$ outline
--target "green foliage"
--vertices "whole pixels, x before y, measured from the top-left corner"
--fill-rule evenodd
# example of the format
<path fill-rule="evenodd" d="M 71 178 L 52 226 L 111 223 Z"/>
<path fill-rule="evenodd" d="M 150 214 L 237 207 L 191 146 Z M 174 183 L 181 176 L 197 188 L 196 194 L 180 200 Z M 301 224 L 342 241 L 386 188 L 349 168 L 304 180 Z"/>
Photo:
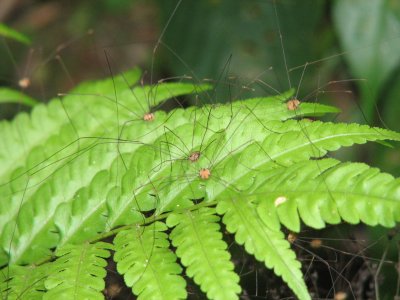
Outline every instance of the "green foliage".
<path fill-rule="evenodd" d="M 267 268 L 273 269 L 276 275 L 281 276 L 283 279 L 300 299 L 309 299 L 309 295 L 300 270 L 301 265 L 296 259 L 295 254 L 290 248 L 290 244 L 285 238 L 284 234 L 278 230 L 271 230 L 261 219 L 257 212 L 256 208 L 251 202 L 239 197 L 237 198 L 225 199 L 219 202 L 217 208 L 218 213 L 224 214 L 223 222 L 227 225 L 228 232 L 235 233 L 236 243 L 244 244 L 246 251 L 255 256 L 257 260 L 264 262 Z"/>
<path fill-rule="evenodd" d="M 102 298 L 106 261 L 112 248 L 118 271 L 136 296 L 143 299 L 174 299 L 187 297 L 182 268 L 210 299 L 235 299 L 241 291 L 227 245 L 220 230 L 220 215 L 228 231 L 234 235 L 236 242 L 285 281 L 299 299 L 311 299 L 301 271 L 301 265 L 282 232 L 281 225 L 298 232 L 301 222 L 318 229 L 341 221 L 393 227 L 400 219 L 400 181 L 364 164 L 356 163 L 343 163 L 325 156 L 331 151 L 369 141 L 400 140 L 400 134 L 389 130 L 354 124 L 341 124 L 306 120 L 305 116 L 315 117 L 337 112 L 336 108 L 314 103 L 301 103 L 297 109 L 289 110 L 285 100 L 293 98 L 293 90 L 273 97 L 247 99 L 223 105 L 206 105 L 167 112 L 154 109 L 169 99 L 192 93 L 201 101 L 211 95 L 210 86 L 187 83 L 162 83 L 152 86 L 135 85 L 141 74 L 136 69 L 123 75 L 101 81 L 82 84 L 61 99 L 54 99 L 47 105 L 36 105 L 30 114 L 21 113 L 13 121 L 0 123 L 0 134 L 5 145 L 0 151 L 1 170 L 0 179 L 0 239 L 1 291 L 5 298 Z M 112 245 L 97 241 L 115 235 Z"/>
<path fill-rule="evenodd" d="M 9 102 L 12 103 L 23 104 L 29 106 L 34 106 L 38 102 L 29 96 L 19 91 L 14 90 L 9 88 L 5 88 L 3 87 L 1 88 L 0 89 L 0 103 L 5 103 Z"/>
<path fill-rule="evenodd" d="M 260 208 L 261 216 L 268 214 L 264 217 L 272 228 L 279 229 L 279 222 L 297 233 L 300 229 L 300 218 L 306 224 L 314 228 L 325 228 L 325 223 L 336 224 L 343 220 L 351 224 L 357 224 L 361 221 L 371 226 L 380 225 L 387 227 L 393 227 L 400 216 L 399 196 L 400 197 L 399 179 L 395 179 L 389 174 L 381 173 L 375 168 L 371 168 L 365 164 L 359 163 L 342 163 L 333 159 L 324 159 L 315 164 L 304 161 L 298 163 L 287 168 L 280 168 L 264 174 L 261 181 L 256 184 L 257 191 L 266 197 L 260 201 Z M 274 202 L 277 197 L 285 197 L 285 202 L 273 208 Z"/>
<path fill-rule="evenodd" d="M 107 250 L 114 248 L 110 244 L 99 242 L 94 244 L 84 243 L 77 245 L 68 245 L 58 248 L 55 254 L 58 258 L 52 263 L 48 278 L 45 281 L 45 287 L 48 291 L 44 294 L 43 299 L 102 299 L 103 296 L 101 292 L 105 286 L 104 279 L 106 275 L 106 270 L 104 269 L 107 264 L 106 258 L 110 257 L 110 251 Z"/>
<path fill-rule="evenodd" d="M 128 286 L 132 287 L 132 291 L 142 299 L 182 299 L 186 298 L 187 294 L 185 289 L 186 285 L 185 280 L 180 275 L 182 269 L 176 261 L 177 257 L 169 248 L 168 235 L 164 232 L 168 227 L 159 221 L 143 228 L 139 226 L 135 228 L 126 230 L 119 232 L 114 240 L 116 252 L 114 258 L 117 263 L 118 272 L 124 275 L 125 281 Z"/>
<path fill-rule="evenodd" d="M 45 290 L 44 282 L 47 277 L 47 270 L 46 272 L 47 265 L 35 266 L 36 265 L 27 266 L 23 266 L 13 265 L 8 268 L 3 268 L 1 271 L 0 278 L 1 282 L 0 287 L 0 293 L 1 299 L 40 299 L 43 297 Z"/>
<path fill-rule="evenodd" d="M 242 290 L 238 284 L 239 278 L 237 274 L 233 272 L 234 266 L 230 260 L 230 255 L 227 250 L 227 244 L 222 240 L 222 236 L 218 222 L 220 218 L 215 215 L 215 209 L 211 208 L 201 208 L 193 212 L 189 210 L 179 213 L 174 213 L 169 216 L 167 220 L 168 225 L 175 227 L 170 236 L 173 244 L 177 249 L 176 253 L 180 258 L 182 263 L 186 268 L 186 274 L 190 277 L 194 277 L 194 280 L 207 295 L 211 299 L 237 299 L 237 294 Z"/>
<path fill-rule="evenodd" d="M 1 36 L 16 40 L 17 41 L 24 44 L 30 44 L 31 42 L 29 38 L 23 34 L 17 31 L 2 23 L 0 23 L 0 36 Z"/>

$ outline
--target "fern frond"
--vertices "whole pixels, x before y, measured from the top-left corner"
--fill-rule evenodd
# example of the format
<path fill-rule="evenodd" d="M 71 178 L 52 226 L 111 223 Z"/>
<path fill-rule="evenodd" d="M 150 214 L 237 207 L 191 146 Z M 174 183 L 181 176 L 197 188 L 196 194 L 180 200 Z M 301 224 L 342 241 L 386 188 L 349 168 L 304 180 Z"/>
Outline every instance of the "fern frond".
<path fill-rule="evenodd" d="M 269 97 L 255 98 L 247 99 L 243 101 L 237 101 L 242 104 L 243 111 L 247 114 L 249 113 L 261 121 L 283 121 L 294 118 L 305 117 L 319 117 L 328 114 L 341 112 L 338 108 L 332 106 L 316 103 L 302 102 L 297 110 L 288 110 L 285 101 L 294 95 L 294 91 L 290 90 L 279 95 Z"/>
<path fill-rule="evenodd" d="M 110 167 L 120 157 L 117 148 L 117 142 L 101 142 L 104 128 L 111 128 L 111 132 L 115 130 L 112 136 L 117 135 L 118 127 L 114 125 L 115 109 L 115 103 L 110 103 L 92 95 L 88 97 L 99 105 L 93 105 L 102 117 L 92 124 L 88 124 L 93 116 L 81 116 L 81 106 L 79 112 L 69 120 L 66 116 L 57 118 L 60 123 L 68 122 L 61 127 L 65 129 L 60 136 L 57 131 L 59 127 L 49 124 L 57 133 L 57 138 L 48 133 L 49 137 L 47 141 L 42 142 L 42 146 L 34 148 L 27 157 L 28 163 L 23 169 L 17 167 L 21 160 L 15 158 L 18 162 L 12 176 L 17 178 L 8 184 L 8 176 L 1 179 L 0 194 L 4 195 L 0 212 L 0 227 L 4 228 L 0 238 L 1 243 L 5 252 L 10 252 L 10 243 L 12 239 L 12 250 L 11 262 L 26 263 L 33 262 L 50 254 L 48 249 L 57 245 L 58 236 L 53 233 L 58 231 L 54 224 L 54 215 L 58 206 L 65 202 L 73 202 L 74 194 L 81 188 L 90 185 L 97 173 Z M 157 88 L 158 95 L 154 95 L 154 101 L 162 102 L 168 98 L 208 87 L 197 87 L 192 84 L 178 83 L 164 83 Z M 76 100 L 78 95 L 68 95 L 64 101 L 64 106 L 67 110 L 69 102 L 74 109 L 82 102 Z M 131 124 L 131 131 L 138 135 L 142 132 L 148 132 L 148 124 Z M 136 143 L 131 142 L 120 147 L 122 153 L 125 151 L 133 154 L 133 150 L 145 141 Z M 160 112 L 160 119 L 152 125 L 165 123 L 168 118 L 165 113 Z M 76 131 L 80 132 L 78 136 L 97 136 L 98 138 L 82 139 L 76 144 Z M 120 121 L 122 125 L 130 117 L 121 113 Z M 32 244 L 40 245 L 40 249 L 29 251 Z M 150 141 L 161 134 L 155 130 L 155 134 L 149 136 Z M 66 114 L 61 106 L 57 104 L 60 112 Z M 43 198 L 49 199 L 47 204 L 43 205 Z M 150 93 L 151 88 L 147 87 L 143 89 Z M 135 101 L 146 102 L 146 98 Z M 122 176 L 124 172 L 118 171 L 118 175 Z M 140 95 L 144 97 L 146 93 L 142 91 Z M 75 129 L 71 130 L 71 121 Z M 66 143 L 64 139 L 69 139 L 70 143 Z M 65 148 L 65 144 L 74 146 Z M 17 218 L 18 214 L 25 217 Z M 2 259 L 0 265 L 5 264 Z M 47 116 L 42 116 L 45 121 Z M 27 122 L 26 127 L 31 127 Z M 101 214 L 105 211 L 97 211 Z"/>
<path fill-rule="evenodd" d="M 106 274 L 105 268 L 107 264 L 106 258 L 111 255 L 109 250 L 114 247 L 110 244 L 102 242 L 98 242 L 94 244 L 84 243 L 80 245 L 66 245 L 58 249 L 55 254 L 57 258 L 54 262 L 50 263 L 50 274 L 45 281 L 45 286 L 47 291 L 44 295 L 43 299 L 103 299 L 104 297 L 101 291 L 105 288 L 104 278 Z"/>
<path fill-rule="evenodd" d="M 16 166 L 21 166 L 24 161 L 20 158 L 25 157 L 27 153 L 36 147 L 44 144 L 47 139 L 53 135 L 57 134 L 61 131 L 63 126 L 70 126 L 70 121 L 69 116 L 72 116 L 72 121 L 77 122 L 76 117 L 86 104 L 95 109 L 98 103 L 102 108 L 104 113 L 104 107 L 111 107 L 111 111 L 115 112 L 112 103 L 109 103 L 99 96 L 107 97 L 107 95 L 113 95 L 113 78 L 108 78 L 103 80 L 84 82 L 71 91 L 71 93 L 79 94 L 79 100 L 85 99 L 85 102 L 77 101 L 77 96 L 69 96 L 65 97 L 62 103 L 57 99 L 52 100 L 48 105 L 40 104 L 35 106 L 30 114 L 22 113 L 17 116 L 12 122 L 0 121 L 0 134 L 4 142 L 3 147 L 0 148 L 0 158 L 6 158 L 0 171 L 0 176 L 2 183 L 9 179 L 11 170 L 15 170 Z M 137 67 L 130 71 L 115 77 L 114 81 L 119 92 L 128 89 L 127 83 L 132 84 L 137 83 L 141 72 Z M 46 146 L 44 153 L 51 154 L 52 150 L 57 151 L 64 146 L 65 139 L 56 139 L 59 141 L 54 146 L 54 138 L 51 144 Z M 31 167 L 43 160 L 38 159 L 30 162 L 27 167 Z M 85 119 L 87 121 L 94 118 L 93 117 Z M 23 147 L 14 147 L 23 144 Z"/>
<path fill-rule="evenodd" d="M 263 164 L 272 162 L 286 165 L 312 158 L 316 158 L 323 157 L 329 151 L 334 151 L 342 147 L 347 147 L 356 144 L 363 144 L 369 141 L 375 141 L 390 140 L 399 141 L 400 137 L 399 133 L 384 129 L 356 124 L 334 123 L 315 121 L 314 122 L 289 120 L 289 121 L 278 123 L 268 123 L 273 132 L 267 135 L 261 143 L 261 148 L 266 149 L 269 159 L 265 160 L 266 156 L 259 153 L 264 159 L 256 160 L 249 158 L 254 153 L 258 152 L 254 150 L 259 146 L 253 146 L 253 151 L 248 151 L 249 156 L 245 158 L 243 156 L 242 160 L 255 162 L 251 167 L 256 168 Z"/>
<path fill-rule="evenodd" d="M 256 205 L 239 196 L 234 197 L 228 197 L 218 202 L 217 211 L 219 214 L 223 214 L 223 221 L 226 225 L 228 231 L 235 234 L 235 239 L 238 244 L 244 245 L 247 252 L 254 255 L 256 259 L 265 263 L 266 267 L 273 270 L 275 274 L 282 277 L 299 299 L 311 299 L 306 286 L 302 275 L 300 262 L 296 259 L 296 255 L 290 248 L 290 244 L 285 238 L 283 233 L 278 230 L 273 230 L 264 223 L 258 214 L 256 209 Z"/>
<path fill-rule="evenodd" d="M 114 260 L 117 262 L 117 269 L 119 273 L 124 275 L 125 283 L 132 288 L 133 293 L 138 296 L 138 299 L 184 299 L 187 295 L 185 288 L 186 284 L 185 280 L 179 275 L 183 269 L 176 263 L 176 256 L 169 248 L 168 235 L 162 231 L 168 229 L 166 225 L 160 222 L 156 222 L 144 227 L 138 226 L 134 228 L 122 231 L 118 233 L 114 240 L 115 248 Z"/>
<path fill-rule="evenodd" d="M 119 153 L 129 153 L 129 157 L 125 155 L 127 163 L 132 162 L 128 169 L 120 169 L 113 174 L 120 177 L 109 177 L 109 183 L 121 181 L 131 185 L 121 188 L 127 193 L 117 196 L 119 192 L 113 189 L 111 184 L 102 185 L 104 189 L 97 199 L 94 207 L 99 207 L 95 212 L 85 203 L 88 214 L 77 217 L 86 237 L 98 233 L 108 223 L 110 227 L 127 224 L 133 215 L 140 218 L 139 210 L 154 209 L 156 205 L 155 201 L 148 201 L 144 187 L 150 187 L 150 181 L 129 180 L 138 169 L 133 165 L 143 159 L 138 151 L 138 144 L 132 143 L 121 146 L 117 152 L 114 143 L 105 143 L 89 147 L 84 154 L 79 152 L 77 157 L 70 160 L 66 166 L 58 169 L 56 174 L 36 187 L 25 190 L 26 186 L 20 186 L 20 192 L 10 194 L 12 198 L 8 198 L 1 210 L 0 225 L 7 223 L 1 237 L 1 241 L 4 251 L 12 253 L 11 261 L 28 263 L 51 254 L 48 249 L 56 246 L 59 238 L 56 226 L 62 231 L 63 226 L 72 229 L 62 218 L 55 225 L 54 218 L 56 211 L 65 216 L 60 205 L 65 206 L 78 205 L 80 200 L 73 196 L 82 186 L 87 191 L 96 191 L 98 181 L 93 179 L 103 168 L 113 169 L 115 165 L 121 164 Z M 272 132 L 262 134 L 265 125 L 259 123 L 258 119 L 251 120 L 248 113 L 244 114 L 243 103 L 230 109 L 229 106 L 221 106 L 212 113 L 230 113 L 236 107 L 235 118 L 225 118 L 225 123 L 232 123 L 223 132 L 226 138 L 218 145 L 222 148 L 213 162 L 218 167 L 222 181 L 235 185 L 245 182 L 251 182 L 253 177 L 252 169 L 267 169 L 283 163 L 292 163 L 310 157 L 317 157 L 342 144 L 347 146 L 351 141 L 364 143 L 366 139 L 374 140 L 387 138 L 398 139 L 398 134 L 368 127 L 336 125 L 331 124 L 323 125 L 318 122 L 300 125 L 305 129 L 299 130 L 299 123 L 294 121 L 275 126 Z M 184 183 L 175 180 L 176 185 L 166 197 L 157 211 L 162 212 L 171 207 L 171 203 L 176 204 L 175 199 L 186 199 L 193 198 L 192 190 L 193 180 L 188 180 Z M 186 132 L 193 132 L 193 123 L 188 112 L 179 110 L 161 119 L 163 123 L 178 131 L 181 126 L 187 128 Z M 159 146 L 153 141 L 153 145 L 146 149 L 153 153 L 148 166 L 160 164 Z M 225 186 L 209 182 L 207 192 L 211 201 L 223 190 Z M 217 132 L 226 125 L 217 118 L 209 122 L 211 132 Z M 153 176 L 160 179 L 168 177 L 169 165 L 165 164 L 163 169 L 157 170 Z M 206 136 L 198 135 L 196 142 L 212 143 L 213 135 Z M 163 138 L 165 131 L 154 131 L 147 138 Z M 206 122 L 207 114 L 201 114 L 202 110 L 198 110 L 198 122 Z M 104 205 L 106 201 L 112 219 L 106 222 L 103 216 L 108 214 Z M 104 224 L 95 221 L 95 226 L 83 227 L 90 220 L 97 220 L 104 220 Z M 147 125 L 137 124 L 128 130 L 136 132 Z M 249 139 L 246 135 L 250 128 L 258 134 Z M 225 159 L 233 149 L 240 149 L 230 159 Z M 63 242 L 69 242 L 66 234 L 62 233 Z M 16 215 L 22 203 L 19 213 L 21 217 L 15 222 Z M 175 166 L 182 174 L 182 168 L 179 163 Z M 6 185 L 5 189 L 14 189 L 13 185 Z M 333 134 L 326 133 L 329 127 L 333 130 Z M 249 118 L 248 122 L 243 122 L 242 116 Z M 186 184 L 186 195 L 181 191 Z M 181 125 L 183 119 L 190 124 Z M 232 172 L 227 172 L 229 164 L 232 168 Z M 45 206 L 41 199 L 48 200 Z M 122 204 L 114 206 L 113 201 Z M 189 135 L 185 139 L 193 139 Z M 34 246 L 36 251 L 30 251 Z M 17 181 L 16 185 L 23 184 Z M 139 201 L 140 196 L 145 197 Z M 308 133 L 305 137 L 304 131 Z"/>
<path fill-rule="evenodd" d="M 0 298 L 9 300 L 20 299 L 30 299 L 34 300 L 38 299 L 42 299 L 45 291 L 44 282 L 47 277 L 48 271 L 44 265 L 38 266 L 25 266 L 11 265 L 0 270 Z"/>
<path fill-rule="evenodd" d="M 272 228 L 278 228 L 280 222 L 291 230 L 296 232 L 300 231 L 300 219 L 310 227 L 319 228 L 325 227 L 325 223 L 336 224 L 343 220 L 352 224 L 356 224 L 360 222 L 373 226 L 378 224 L 388 227 L 393 227 L 400 219 L 400 179 L 395 179 L 391 175 L 379 172 L 378 168 L 372 168 L 365 164 L 359 163 L 342 163 L 333 159 L 324 159 L 317 161 L 307 161 L 301 162 L 287 168 L 282 168 L 262 174 L 258 177 L 259 181 L 255 184 L 257 191 L 260 206 L 259 213 Z M 275 201 L 278 197 L 282 199 L 278 206 Z"/>
<path fill-rule="evenodd" d="M 400 218 L 400 181 L 362 164 L 341 164 L 331 159 L 320 159 L 330 151 L 369 141 L 400 140 L 400 133 L 354 124 L 338 124 L 297 120 L 304 116 L 316 116 L 338 111 L 333 107 L 303 102 L 297 110 L 290 110 L 284 102 L 293 95 L 293 91 L 273 97 L 249 99 L 222 105 L 207 105 L 168 112 L 156 111 L 154 121 L 143 121 L 143 113 L 177 95 L 204 91 L 210 87 L 181 83 L 162 83 L 155 86 L 130 86 L 139 76 L 134 72 L 100 82 L 83 84 L 62 99 L 34 107 L 30 116 L 21 113 L 13 122 L 0 122 L 0 134 L 6 145 L 0 152 L 0 163 L 5 166 L 0 171 L 0 265 L 11 264 L 9 275 L 3 280 L 2 291 L 12 291 L 17 296 L 24 292 L 22 273 L 13 264 L 26 264 L 52 258 L 52 249 L 57 249 L 58 260 L 44 264 L 36 287 L 26 291 L 39 294 L 44 291 L 43 280 L 49 297 L 57 293 L 69 293 L 73 286 L 95 297 L 100 296 L 105 259 L 109 255 L 108 244 L 86 244 L 119 232 L 115 238 L 117 270 L 124 275 L 126 282 L 141 299 L 186 298 L 185 284 L 175 253 L 171 251 L 165 224 L 144 218 L 151 211 L 159 220 L 167 217 L 168 225 L 175 226 L 170 237 L 187 272 L 211 299 L 235 298 L 240 291 L 226 247 L 221 237 L 215 209 L 203 207 L 216 205 L 229 231 L 235 234 L 236 241 L 284 280 L 300 299 L 309 299 L 298 261 L 281 231 L 282 224 L 294 231 L 299 231 L 301 220 L 311 227 L 322 228 L 327 223 L 337 224 L 342 220 L 352 223 L 364 222 L 371 225 L 393 226 Z M 65 281 L 61 274 L 78 274 L 77 266 L 90 274 L 93 286 L 86 290 L 76 282 Z M 198 172 L 204 168 L 209 170 L 209 178 L 202 178 Z M 188 159 L 195 150 L 201 154 L 195 162 Z M 80 260 L 80 255 L 88 255 L 88 262 Z M 192 199 L 205 202 L 197 206 Z"/>
<path fill-rule="evenodd" d="M 233 130 L 229 127 L 224 134 L 224 140 L 218 145 L 222 145 L 219 154 L 213 162 L 213 173 L 217 175 L 220 180 L 202 183 L 208 187 L 203 189 L 203 194 L 194 198 L 201 198 L 206 196 L 210 201 L 218 199 L 219 194 L 225 192 L 227 184 L 243 191 L 252 185 L 255 174 L 284 166 L 288 166 L 312 158 L 319 158 L 327 154 L 327 152 L 336 150 L 340 147 L 349 146 L 356 143 L 361 144 L 367 141 L 392 140 L 400 140 L 400 134 L 392 131 L 355 124 L 339 124 L 290 120 L 285 122 L 273 123 L 266 123 L 271 127 L 271 132 L 258 132 L 258 136 L 252 136 L 252 132 L 257 131 L 256 122 L 240 123 L 240 128 Z M 189 180 L 178 182 L 172 180 L 168 187 L 168 192 L 163 199 L 169 199 L 168 193 L 172 193 L 172 198 L 176 199 L 174 191 L 185 197 L 183 193 L 184 187 L 193 186 L 193 180 Z M 198 163 L 198 170 L 208 163 Z M 195 197 L 186 193 L 186 198 Z"/>
<path fill-rule="evenodd" d="M 215 209 L 211 208 L 202 208 L 195 211 L 187 210 L 181 213 L 174 213 L 170 215 L 167 220 L 167 225 L 174 228 L 170 235 L 173 245 L 177 248 L 176 253 L 180 258 L 183 265 L 186 266 L 186 273 L 189 277 L 193 277 L 195 281 L 207 295 L 208 299 L 238 299 L 237 294 L 242 290 L 238 284 L 239 276 L 233 271 L 234 266 L 230 260 L 230 255 L 227 250 L 227 245 L 222 239 L 222 235 L 220 232 L 219 217 L 215 215 Z"/>

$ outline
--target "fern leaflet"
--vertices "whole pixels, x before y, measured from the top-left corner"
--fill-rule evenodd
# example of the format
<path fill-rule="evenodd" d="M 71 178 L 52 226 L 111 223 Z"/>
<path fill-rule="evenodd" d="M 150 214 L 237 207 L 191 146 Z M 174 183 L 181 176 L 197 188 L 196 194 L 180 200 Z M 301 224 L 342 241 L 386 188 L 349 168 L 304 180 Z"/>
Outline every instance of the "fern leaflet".
<path fill-rule="evenodd" d="M 272 228 L 279 229 L 279 222 L 291 230 L 296 232 L 300 231 L 300 218 L 306 224 L 314 228 L 325 228 L 325 223 L 336 224 L 343 220 L 352 224 L 358 224 L 360 221 L 371 226 L 380 225 L 392 228 L 400 219 L 400 179 L 395 179 L 389 174 L 381 173 L 375 168 L 371 168 L 365 164 L 359 163 L 342 163 L 333 159 L 326 159 L 316 162 L 304 161 L 287 168 L 280 168 L 260 175 L 254 187 L 257 192 L 252 196 L 253 200 L 258 202 L 260 215 Z M 284 201 L 277 205 L 275 201 L 279 197 L 283 197 Z"/>
<path fill-rule="evenodd" d="M 311 299 L 306 286 L 304 282 L 302 273 L 300 269 L 301 265 L 296 258 L 295 253 L 290 249 L 290 245 L 281 231 L 273 230 L 263 222 L 257 213 L 256 207 L 252 202 L 238 196 L 234 197 L 228 197 L 218 202 L 217 208 L 217 212 L 224 215 L 223 220 L 227 227 L 228 231 L 235 234 L 235 238 L 238 244 L 244 244 L 245 248 L 247 252 L 254 255 L 257 260 L 264 262 L 267 268 L 273 269 L 275 274 L 282 277 L 282 278 L 300 299 Z"/>
<path fill-rule="evenodd" d="M 140 226 L 119 232 L 114 240 L 115 247 L 115 251 L 114 259 L 117 263 L 117 269 L 119 273 L 123 274 L 127 285 L 132 287 L 133 294 L 138 295 L 138 299 L 185 299 L 187 294 L 185 289 L 186 284 L 183 278 L 179 275 L 183 269 L 176 263 L 176 257 L 174 253 L 169 250 L 168 234 L 162 232 L 168 229 L 166 225 L 160 222 L 154 224 L 142 227 Z"/>
<path fill-rule="evenodd" d="M 104 299 L 101 291 L 105 288 L 104 278 L 106 274 L 105 268 L 107 264 L 106 258 L 111 255 L 109 249 L 113 248 L 111 244 L 101 242 L 92 244 L 84 243 L 80 245 L 66 245 L 57 249 L 56 253 L 57 259 L 50 264 L 50 274 L 45 281 L 45 286 L 47 290 L 42 299 Z"/>
<path fill-rule="evenodd" d="M 209 208 L 202 208 L 195 211 L 186 210 L 181 213 L 173 213 L 168 218 L 166 223 L 170 226 L 175 226 L 170 235 L 173 244 L 177 249 L 176 253 L 181 259 L 183 265 L 187 267 L 186 272 L 188 276 L 193 277 L 195 281 L 207 295 L 209 299 L 237 299 L 237 294 L 242 290 L 238 284 L 239 278 L 237 274 L 232 271 L 234 267 L 230 260 L 230 254 L 226 251 L 227 247 L 226 243 L 222 239 L 222 235 L 219 231 L 220 227 L 218 224 L 219 218 L 215 214 L 215 209 Z"/>

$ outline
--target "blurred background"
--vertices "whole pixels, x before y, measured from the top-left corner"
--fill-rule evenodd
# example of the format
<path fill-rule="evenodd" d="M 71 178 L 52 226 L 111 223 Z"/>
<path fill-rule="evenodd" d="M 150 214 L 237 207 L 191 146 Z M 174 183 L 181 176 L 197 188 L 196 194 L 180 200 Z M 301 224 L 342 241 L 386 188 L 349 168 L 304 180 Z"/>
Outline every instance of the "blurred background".
<path fill-rule="evenodd" d="M 400 0 L 347 0 L 327 1 L 261 0 L 186 0 L 180 1 L 150 0 L 78 0 L 60 1 L 0 0 L 0 22 L 28 37 L 31 43 L 21 43 L 4 35 L 0 37 L 0 86 L 13 88 L 41 101 L 47 101 L 61 92 L 66 92 L 81 81 L 110 76 L 110 67 L 114 74 L 138 65 L 144 72 L 143 81 L 147 83 L 171 77 L 191 76 L 195 82 L 208 78 L 221 87 L 216 100 L 223 101 L 259 95 L 273 95 L 294 87 L 300 100 L 327 103 L 340 107 L 342 113 L 327 120 L 355 122 L 400 130 Z M 376 143 L 346 149 L 334 155 L 342 159 L 366 162 L 400 177 L 400 156 L 398 143 L 393 148 Z M 11 119 L 17 112 L 31 108 L 17 103 L 1 103 L 0 118 Z M 223 88 L 229 80 L 232 89 L 227 93 Z M 382 236 L 382 231 L 378 229 L 368 235 Z M 106 63 L 106 53 L 111 63 Z M 245 85 L 252 89 L 241 89 Z"/>

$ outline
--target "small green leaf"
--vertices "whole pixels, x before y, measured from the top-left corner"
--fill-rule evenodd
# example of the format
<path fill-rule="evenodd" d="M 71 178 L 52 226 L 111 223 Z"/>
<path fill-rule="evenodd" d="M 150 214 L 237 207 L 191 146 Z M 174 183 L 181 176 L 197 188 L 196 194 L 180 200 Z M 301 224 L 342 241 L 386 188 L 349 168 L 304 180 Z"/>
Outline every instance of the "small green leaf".
<path fill-rule="evenodd" d="M 34 106 L 38 103 L 38 101 L 23 93 L 19 91 L 10 88 L 2 87 L 0 89 L 0 103 L 12 103 L 21 104 L 33 107 Z"/>
<path fill-rule="evenodd" d="M 2 23 L 0 23 L 0 35 L 1 35 L 7 38 L 13 39 L 19 42 L 29 45 L 31 42 L 29 38 L 25 35 L 17 31 Z"/>

